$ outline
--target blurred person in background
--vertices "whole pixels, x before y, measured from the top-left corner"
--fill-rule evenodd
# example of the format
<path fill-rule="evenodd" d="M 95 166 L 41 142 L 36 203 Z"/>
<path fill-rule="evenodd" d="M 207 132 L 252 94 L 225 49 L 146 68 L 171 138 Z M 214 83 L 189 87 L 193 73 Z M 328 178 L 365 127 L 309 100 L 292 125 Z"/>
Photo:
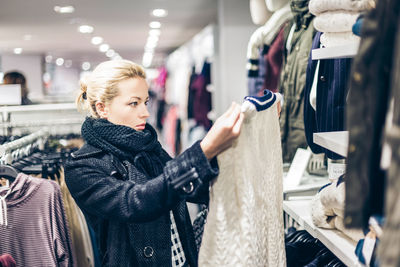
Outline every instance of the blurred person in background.
<path fill-rule="evenodd" d="M 21 105 L 28 105 L 32 104 L 32 102 L 28 97 L 29 90 L 28 90 L 25 76 L 21 73 L 16 71 L 12 71 L 6 73 L 3 78 L 3 83 L 6 84 L 20 84 L 21 86 Z"/>

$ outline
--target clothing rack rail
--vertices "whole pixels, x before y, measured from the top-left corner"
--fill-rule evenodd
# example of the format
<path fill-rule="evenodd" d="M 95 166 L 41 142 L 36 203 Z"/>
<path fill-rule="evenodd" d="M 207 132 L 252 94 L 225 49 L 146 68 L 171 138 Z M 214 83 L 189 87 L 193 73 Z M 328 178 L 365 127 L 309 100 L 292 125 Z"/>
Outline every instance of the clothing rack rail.
<path fill-rule="evenodd" d="M 17 149 L 23 148 L 25 146 L 30 145 L 38 141 L 42 141 L 43 142 L 40 142 L 44 144 L 44 140 L 50 135 L 46 129 L 42 129 L 29 135 L 16 140 L 11 142 L 0 145 L 0 158 L 4 158 L 3 157 Z"/>

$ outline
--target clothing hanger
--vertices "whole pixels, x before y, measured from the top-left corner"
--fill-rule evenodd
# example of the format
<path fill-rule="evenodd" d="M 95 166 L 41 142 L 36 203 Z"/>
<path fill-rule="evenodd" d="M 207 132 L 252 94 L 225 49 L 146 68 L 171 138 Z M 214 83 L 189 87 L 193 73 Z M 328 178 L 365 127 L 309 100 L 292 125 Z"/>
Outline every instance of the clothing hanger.
<path fill-rule="evenodd" d="M 18 171 L 14 168 L 12 166 L 6 165 L 0 165 L 0 178 L 5 178 L 11 182 L 14 182 L 18 175 Z"/>

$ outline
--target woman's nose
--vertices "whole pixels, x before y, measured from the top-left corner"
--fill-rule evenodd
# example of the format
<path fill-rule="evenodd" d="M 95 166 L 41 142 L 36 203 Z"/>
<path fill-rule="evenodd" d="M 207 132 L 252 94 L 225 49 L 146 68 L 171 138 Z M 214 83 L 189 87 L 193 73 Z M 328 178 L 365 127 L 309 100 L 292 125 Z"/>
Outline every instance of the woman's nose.
<path fill-rule="evenodd" d="M 150 114 L 146 105 L 143 105 L 142 113 L 141 114 L 143 118 L 147 118 L 151 115 Z"/>

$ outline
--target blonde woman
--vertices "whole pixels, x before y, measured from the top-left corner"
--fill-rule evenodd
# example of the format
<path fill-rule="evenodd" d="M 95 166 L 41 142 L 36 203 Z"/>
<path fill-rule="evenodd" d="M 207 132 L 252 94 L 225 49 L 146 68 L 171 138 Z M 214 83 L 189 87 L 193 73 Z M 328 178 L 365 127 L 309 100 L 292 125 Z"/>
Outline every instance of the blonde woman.
<path fill-rule="evenodd" d="M 101 62 L 86 80 L 81 81 L 81 92 L 77 100 L 78 106 L 91 112 L 82 125 L 82 135 L 86 144 L 73 154 L 65 169 L 66 182 L 72 195 L 94 229 L 96 234 L 103 266 L 197 266 L 197 252 L 190 220 L 185 201 L 204 203 L 208 202 L 208 183 L 219 174 L 215 156 L 229 147 L 239 135 L 243 117 L 239 105 L 234 103 L 215 123 L 203 140 L 197 142 L 173 160 L 162 148 L 152 126 L 146 123 L 149 113 L 146 106 L 149 96 L 144 70 L 138 64 L 125 60 Z"/>

